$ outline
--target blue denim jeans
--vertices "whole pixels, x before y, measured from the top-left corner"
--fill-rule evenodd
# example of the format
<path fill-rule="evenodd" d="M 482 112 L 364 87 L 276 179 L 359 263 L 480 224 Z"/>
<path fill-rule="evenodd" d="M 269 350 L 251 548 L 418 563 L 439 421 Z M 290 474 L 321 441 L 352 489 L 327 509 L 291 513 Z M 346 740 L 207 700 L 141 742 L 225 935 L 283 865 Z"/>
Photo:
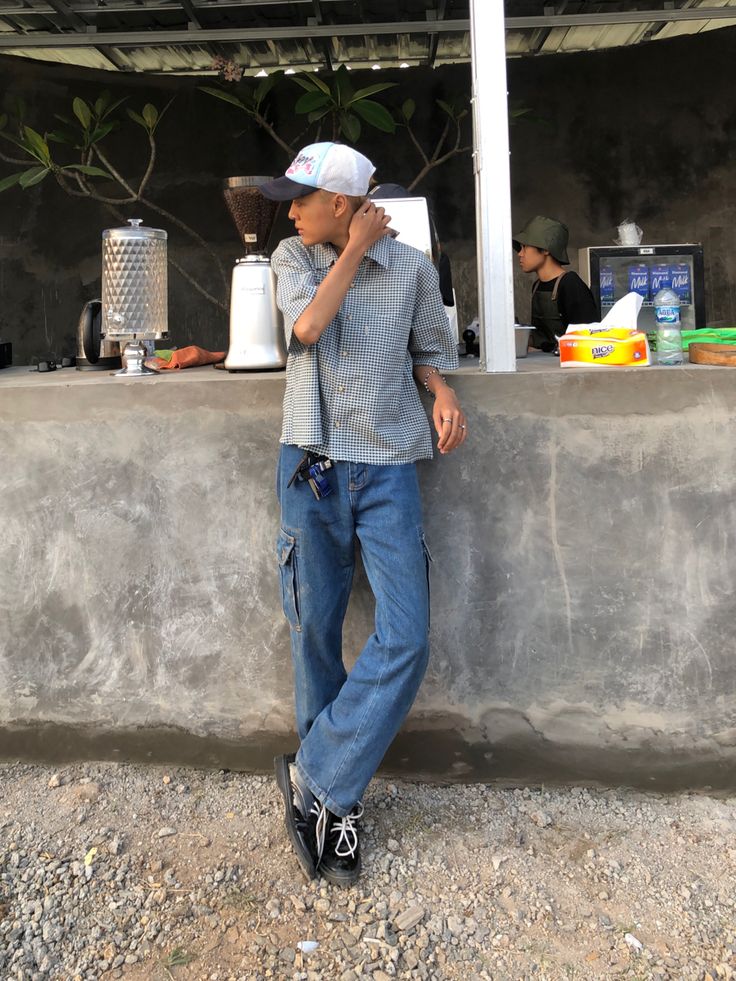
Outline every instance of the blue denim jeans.
<path fill-rule="evenodd" d="M 278 549 L 284 613 L 289 621 L 295 680 L 296 717 L 300 744 L 295 763 L 303 779 L 318 799 L 337 816 L 348 815 L 360 798 L 409 711 L 425 673 L 428 657 L 429 603 L 429 555 L 424 540 L 418 483 L 415 464 L 382 466 L 338 462 L 326 473 L 333 493 L 318 502 L 307 483 L 299 482 L 286 486 L 304 452 L 296 446 L 281 446 L 277 478 L 281 515 Z M 360 545 L 363 564 L 375 599 L 375 629 L 348 675 L 342 656 L 342 628 L 353 579 L 356 537 Z"/>

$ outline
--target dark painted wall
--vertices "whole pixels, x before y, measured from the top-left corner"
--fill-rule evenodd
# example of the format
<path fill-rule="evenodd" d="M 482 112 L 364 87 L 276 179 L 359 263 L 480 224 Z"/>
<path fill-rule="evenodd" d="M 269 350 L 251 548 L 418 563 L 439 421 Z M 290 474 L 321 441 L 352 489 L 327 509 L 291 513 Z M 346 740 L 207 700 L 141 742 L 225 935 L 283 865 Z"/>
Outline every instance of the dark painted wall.
<path fill-rule="evenodd" d="M 585 244 L 611 244 L 618 221 L 631 216 L 644 228 L 646 241 L 702 241 L 705 247 L 709 322 L 736 323 L 736 197 L 735 176 L 736 108 L 731 65 L 736 51 L 736 28 L 704 35 L 609 52 L 509 61 L 509 87 L 512 100 L 533 109 L 542 122 L 519 121 L 511 130 L 514 226 L 536 212 L 557 215 L 571 226 L 573 251 Z M 93 99 L 105 86 L 140 110 L 146 100 L 162 105 L 173 93 L 178 97 L 160 129 L 160 161 L 151 185 L 151 197 L 195 227 L 209 241 L 228 269 L 238 252 L 237 239 L 220 196 L 220 179 L 232 173 L 282 172 L 286 157 L 235 110 L 198 92 L 195 80 L 113 75 L 0 57 L 0 92 L 24 95 L 29 105 L 29 122 L 43 128 L 52 111 L 68 112 L 74 94 Z M 67 197 L 49 180 L 25 193 L 16 188 L 0 195 L 0 336 L 13 341 L 16 364 L 35 356 L 73 351 L 77 317 L 84 301 L 100 294 L 100 230 L 119 224 L 100 205 Z M 472 170 L 468 154 L 436 170 L 419 189 L 433 199 L 440 234 L 453 261 L 462 325 L 475 314 L 474 207 Z M 429 143 L 442 123 L 433 100 L 469 90 L 469 66 L 449 66 L 439 69 L 384 72 L 379 78 L 401 82 L 389 99 L 413 98 L 419 103 L 418 128 Z M 169 327 L 172 344 L 198 343 L 214 349 L 227 347 L 227 318 L 171 271 Z M 405 138 L 370 134 L 361 147 L 377 162 L 379 179 L 408 182 L 418 170 L 418 160 Z M 170 231 L 170 254 L 224 295 L 211 261 L 165 220 L 136 206 L 144 221 Z M 126 144 L 119 138 L 115 154 L 126 174 L 135 172 L 144 133 L 130 125 Z M 529 282 L 516 272 L 517 314 L 527 316 Z M 276 123 L 288 130 L 296 124 L 285 96 L 276 105 Z M 356 85 L 375 83 L 377 72 L 355 73 Z M 274 234 L 274 241 L 290 231 L 283 213 Z M 16 169 L 0 162 L 0 175 Z"/>
<path fill-rule="evenodd" d="M 92 102 L 105 87 L 139 112 L 147 100 L 161 107 L 174 94 L 177 98 L 158 129 L 159 155 L 148 196 L 195 228 L 221 256 L 228 274 L 239 252 L 237 236 L 221 197 L 221 179 L 232 174 L 281 174 L 291 159 L 235 108 L 198 91 L 199 80 L 112 75 L 6 57 L 0 59 L 0 89 L 6 99 L 19 94 L 28 103 L 28 123 L 41 131 L 58 125 L 53 112 L 71 115 L 71 102 L 77 94 Z M 76 325 L 83 302 L 100 294 L 100 234 L 103 229 L 121 224 L 98 203 L 68 196 L 49 178 L 25 192 L 16 186 L 0 195 L 0 335 L 13 341 L 15 364 L 52 352 L 63 354 L 74 350 Z M 172 344 L 198 343 L 215 350 L 227 347 L 227 315 L 199 296 L 175 271 L 170 270 L 169 328 Z M 431 110 L 435 98 L 468 91 L 469 67 L 462 66 L 449 72 L 386 72 L 380 79 L 401 81 L 402 88 L 391 94 L 397 105 L 408 95 L 431 100 L 417 111 L 417 128 L 430 142 L 441 131 L 441 119 Z M 126 217 L 141 216 L 147 224 L 168 229 L 170 254 L 212 289 L 227 299 L 227 288 L 218 282 L 215 263 L 166 219 L 137 205 L 122 208 Z M 439 174 L 463 189 L 441 207 L 444 234 L 459 239 L 473 236 L 473 181 L 468 153 Z M 379 179 L 409 183 L 422 165 L 406 136 L 401 141 L 372 130 L 362 146 L 379 167 Z M 145 133 L 133 123 L 116 134 L 112 154 L 124 176 L 141 173 L 147 159 Z M 303 117 L 295 117 L 291 107 L 302 91 L 295 84 L 287 87 L 274 106 L 277 131 L 295 136 L 303 127 Z M 283 207 L 272 237 L 273 244 L 292 230 Z M 356 87 L 376 83 L 376 72 L 354 73 Z M 432 177 L 422 187 L 433 196 L 440 181 Z M 1 176 L 20 169 L 0 161 Z"/>
<path fill-rule="evenodd" d="M 643 229 L 645 243 L 702 242 L 705 250 L 708 321 L 736 326 L 736 87 L 733 70 L 736 53 L 736 29 L 730 28 L 691 37 L 600 53 L 548 57 L 508 63 L 510 96 L 545 117 L 548 125 L 520 125 L 512 128 L 512 191 L 514 227 L 536 213 L 557 215 L 569 224 L 572 247 L 613 244 L 618 222 L 633 217 Z M 517 283 L 528 296 L 528 286 L 517 272 Z M 529 307 L 519 304 L 520 313 Z"/>

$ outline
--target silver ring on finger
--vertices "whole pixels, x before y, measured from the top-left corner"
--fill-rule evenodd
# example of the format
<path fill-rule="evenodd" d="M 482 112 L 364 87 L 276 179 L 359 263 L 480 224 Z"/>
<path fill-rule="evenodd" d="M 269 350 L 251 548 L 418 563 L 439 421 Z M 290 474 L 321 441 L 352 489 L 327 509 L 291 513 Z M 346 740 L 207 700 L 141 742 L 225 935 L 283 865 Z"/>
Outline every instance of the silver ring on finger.
<path fill-rule="evenodd" d="M 443 423 L 448 423 L 452 424 L 453 421 L 452 418 L 443 418 Z"/>

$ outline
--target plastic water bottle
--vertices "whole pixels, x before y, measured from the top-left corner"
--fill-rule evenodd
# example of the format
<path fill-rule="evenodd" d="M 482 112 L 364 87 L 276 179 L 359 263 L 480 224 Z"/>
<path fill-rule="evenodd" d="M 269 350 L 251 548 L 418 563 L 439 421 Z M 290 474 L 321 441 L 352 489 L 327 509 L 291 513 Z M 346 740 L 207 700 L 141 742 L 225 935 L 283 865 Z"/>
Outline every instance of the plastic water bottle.
<path fill-rule="evenodd" d="M 658 292 L 653 300 L 656 326 L 657 363 L 665 365 L 678 365 L 683 363 L 682 342 L 680 315 L 680 300 L 677 294 L 669 287 Z"/>

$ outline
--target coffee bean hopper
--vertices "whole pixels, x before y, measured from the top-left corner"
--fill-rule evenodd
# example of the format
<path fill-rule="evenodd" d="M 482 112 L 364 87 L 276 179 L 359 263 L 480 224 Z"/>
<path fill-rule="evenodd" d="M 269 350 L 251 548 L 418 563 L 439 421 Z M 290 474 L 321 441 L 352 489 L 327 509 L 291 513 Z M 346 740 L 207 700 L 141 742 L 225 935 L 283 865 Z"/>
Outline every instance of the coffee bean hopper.
<path fill-rule="evenodd" d="M 137 378 L 155 375 L 154 371 L 144 365 L 144 361 L 152 352 L 152 341 L 167 337 L 167 234 L 165 230 L 143 227 L 141 219 L 129 219 L 129 226 L 104 230 L 102 234 L 102 330 L 107 339 L 120 342 L 123 369 L 115 373 L 117 377 Z"/>
<path fill-rule="evenodd" d="M 232 275 L 230 313 L 230 344 L 224 367 L 230 372 L 280 369 L 286 365 L 286 350 L 282 316 L 276 305 L 275 279 L 266 250 L 279 203 L 268 200 L 259 193 L 258 185 L 272 178 L 257 177 L 232 177 L 225 180 L 224 197 L 245 249 L 245 255 L 236 261 Z"/>

